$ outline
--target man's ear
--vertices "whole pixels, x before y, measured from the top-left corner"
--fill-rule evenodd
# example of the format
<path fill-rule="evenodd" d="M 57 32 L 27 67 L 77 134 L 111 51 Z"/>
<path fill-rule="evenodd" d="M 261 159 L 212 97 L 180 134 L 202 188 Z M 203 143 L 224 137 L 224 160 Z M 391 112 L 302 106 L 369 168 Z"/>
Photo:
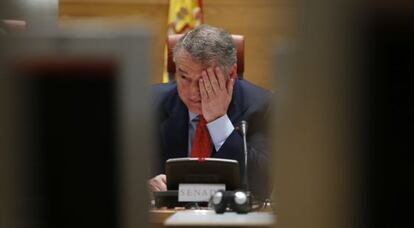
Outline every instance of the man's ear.
<path fill-rule="evenodd" d="M 230 78 L 235 79 L 237 78 L 237 64 L 233 64 L 231 68 L 230 67 L 229 76 Z"/>

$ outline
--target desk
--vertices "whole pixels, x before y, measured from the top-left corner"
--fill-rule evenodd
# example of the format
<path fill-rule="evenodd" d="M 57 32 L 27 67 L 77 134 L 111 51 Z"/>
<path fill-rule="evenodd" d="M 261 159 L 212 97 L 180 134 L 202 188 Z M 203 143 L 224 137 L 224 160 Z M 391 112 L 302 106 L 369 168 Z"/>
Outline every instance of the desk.
<path fill-rule="evenodd" d="M 273 213 L 268 211 L 252 212 L 244 215 L 233 212 L 227 212 L 223 214 L 217 214 L 212 210 L 150 210 L 150 223 L 152 228 L 171 227 L 177 228 L 180 227 L 205 227 L 203 228 L 212 227 L 272 227 L 274 223 L 275 217 Z"/>

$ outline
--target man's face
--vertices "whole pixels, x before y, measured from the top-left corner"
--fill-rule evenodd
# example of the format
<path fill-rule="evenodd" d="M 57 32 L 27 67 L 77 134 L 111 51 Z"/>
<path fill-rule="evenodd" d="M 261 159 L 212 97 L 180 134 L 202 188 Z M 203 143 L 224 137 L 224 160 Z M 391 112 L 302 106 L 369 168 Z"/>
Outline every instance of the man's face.
<path fill-rule="evenodd" d="M 202 114 L 201 101 L 201 97 L 199 87 L 199 80 L 201 76 L 202 71 L 206 70 L 207 67 L 201 63 L 195 60 L 185 51 L 180 51 L 176 57 L 176 75 L 177 87 L 180 98 L 187 107 L 189 111 L 196 114 Z"/>
<path fill-rule="evenodd" d="M 201 77 L 201 72 L 205 69 L 203 65 L 199 62 L 194 60 L 186 51 L 181 51 L 176 57 L 176 75 L 177 87 L 180 98 L 187 107 L 190 112 L 197 114 L 201 114 L 201 97 L 199 87 L 199 80 Z"/>

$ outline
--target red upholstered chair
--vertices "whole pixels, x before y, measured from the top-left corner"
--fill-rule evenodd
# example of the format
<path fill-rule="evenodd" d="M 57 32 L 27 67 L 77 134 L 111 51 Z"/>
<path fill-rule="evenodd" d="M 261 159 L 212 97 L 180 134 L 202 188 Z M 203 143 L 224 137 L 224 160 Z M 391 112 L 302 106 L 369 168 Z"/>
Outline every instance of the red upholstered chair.
<path fill-rule="evenodd" d="M 173 49 L 175 45 L 179 38 L 183 36 L 183 34 L 176 34 L 174 35 L 170 35 L 168 36 L 167 45 L 168 51 L 167 56 L 168 60 L 167 65 L 167 69 L 170 81 L 171 80 L 173 80 L 175 76 L 176 68 L 175 64 L 173 60 Z M 244 66 L 244 36 L 240 35 L 232 35 L 233 40 L 236 47 L 237 53 L 237 73 L 239 78 L 243 80 Z"/>

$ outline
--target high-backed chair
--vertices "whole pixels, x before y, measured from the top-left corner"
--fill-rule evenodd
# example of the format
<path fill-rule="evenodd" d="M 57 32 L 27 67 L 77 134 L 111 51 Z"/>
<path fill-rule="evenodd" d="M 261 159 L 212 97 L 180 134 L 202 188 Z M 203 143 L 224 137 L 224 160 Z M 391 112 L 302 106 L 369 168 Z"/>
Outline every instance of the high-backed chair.
<path fill-rule="evenodd" d="M 167 56 L 168 60 L 167 65 L 167 71 L 169 76 L 169 80 L 173 80 L 175 76 L 176 68 L 175 64 L 173 60 L 173 50 L 177 41 L 184 35 L 182 34 L 173 34 L 175 35 L 170 35 L 168 36 L 167 45 L 168 51 Z M 243 80 L 244 66 L 244 36 L 240 35 L 232 35 L 233 40 L 237 51 L 237 73 L 239 78 Z"/>

